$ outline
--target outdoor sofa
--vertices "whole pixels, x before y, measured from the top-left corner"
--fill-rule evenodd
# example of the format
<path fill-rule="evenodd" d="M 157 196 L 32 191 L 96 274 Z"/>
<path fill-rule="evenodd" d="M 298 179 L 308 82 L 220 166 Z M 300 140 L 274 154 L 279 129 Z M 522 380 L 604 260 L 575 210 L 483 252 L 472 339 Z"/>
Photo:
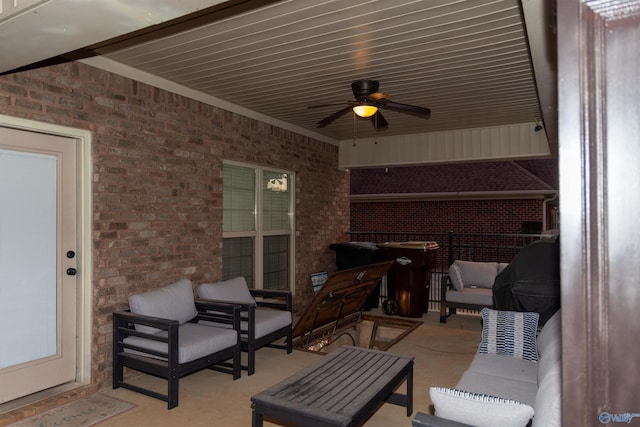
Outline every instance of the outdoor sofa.
<path fill-rule="evenodd" d="M 471 425 L 478 427 L 509 426 L 525 427 L 531 422 L 531 427 L 561 427 L 561 310 L 557 311 L 536 335 L 539 315 L 534 312 L 499 311 L 484 308 L 482 312 L 483 323 L 482 340 L 471 364 L 454 388 L 430 387 L 430 395 L 434 408 L 435 415 L 419 412 L 412 421 L 414 427 L 459 427 Z"/>

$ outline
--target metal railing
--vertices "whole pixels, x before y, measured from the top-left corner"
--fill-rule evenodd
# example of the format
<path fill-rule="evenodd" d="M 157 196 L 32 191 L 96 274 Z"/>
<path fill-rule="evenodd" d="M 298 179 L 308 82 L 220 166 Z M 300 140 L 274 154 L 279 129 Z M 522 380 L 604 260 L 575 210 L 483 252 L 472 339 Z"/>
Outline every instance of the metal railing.
<path fill-rule="evenodd" d="M 496 234 L 474 233 L 456 233 L 452 231 L 447 233 L 387 232 L 346 232 L 351 242 L 370 242 L 375 243 L 421 241 L 434 241 L 438 243 L 439 247 L 436 257 L 436 261 L 432 273 L 429 300 L 429 309 L 439 309 L 440 295 L 440 285 L 442 276 L 447 273 L 450 265 L 456 260 L 460 260 L 484 262 L 510 262 L 521 248 L 533 242 L 549 236 L 540 234 Z M 381 301 L 388 298 L 383 285 L 380 296 Z"/>

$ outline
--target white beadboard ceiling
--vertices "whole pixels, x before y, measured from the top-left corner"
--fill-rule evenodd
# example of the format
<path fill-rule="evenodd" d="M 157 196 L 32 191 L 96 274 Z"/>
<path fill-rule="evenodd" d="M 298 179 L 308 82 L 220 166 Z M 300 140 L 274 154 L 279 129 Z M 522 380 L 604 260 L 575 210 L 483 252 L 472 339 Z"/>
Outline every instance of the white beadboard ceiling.
<path fill-rule="evenodd" d="M 336 141 L 374 136 L 374 128 L 368 120 L 354 120 L 353 114 L 346 114 L 325 128 L 317 129 L 315 123 L 345 106 L 352 99 L 351 82 L 360 79 L 379 80 L 381 90 L 393 101 L 431 108 L 432 114 L 429 120 L 381 109 L 389 124 L 388 129 L 377 133 L 381 136 L 403 135 L 540 122 L 553 117 L 539 100 L 540 85 L 555 86 L 555 81 L 536 83 L 522 9 L 531 3 L 544 4 L 543 0 L 429 0 L 322 0 L 254 1 L 227 2 L 186 16 L 171 25 L 158 25 L 88 46 L 81 52 L 99 55 L 111 63 L 141 72 L 309 131 Z M 538 37 L 545 29 L 528 30 L 529 37 Z M 315 104 L 343 104 L 309 109 Z"/>

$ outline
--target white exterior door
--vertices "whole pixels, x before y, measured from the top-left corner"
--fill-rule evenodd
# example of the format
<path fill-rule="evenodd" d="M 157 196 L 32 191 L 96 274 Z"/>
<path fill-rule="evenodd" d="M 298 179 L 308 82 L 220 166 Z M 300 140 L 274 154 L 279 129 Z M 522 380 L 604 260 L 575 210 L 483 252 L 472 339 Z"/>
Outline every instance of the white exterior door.
<path fill-rule="evenodd" d="M 76 376 L 76 299 L 77 295 L 76 212 L 76 140 L 53 135 L 0 127 L 0 403 L 75 380 Z"/>

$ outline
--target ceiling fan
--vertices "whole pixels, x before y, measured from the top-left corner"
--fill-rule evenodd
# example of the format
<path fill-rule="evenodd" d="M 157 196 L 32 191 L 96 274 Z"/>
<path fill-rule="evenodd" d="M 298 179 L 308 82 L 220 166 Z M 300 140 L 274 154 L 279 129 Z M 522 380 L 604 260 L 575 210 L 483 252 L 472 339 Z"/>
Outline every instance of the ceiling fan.
<path fill-rule="evenodd" d="M 325 118 L 317 122 L 317 128 L 323 128 L 352 110 L 356 116 L 364 118 L 369 118 L 376 129 L 384 129 L 388 127 L 388 123 L 379 110 L 382 109 L 413 115 L 421 118 L 428 119 L 431 113 L 430 109 L 391 101 L 385 94 L 378 92 L 379 82 L 374 80 L 358 80 L 351 84 L 355 100 L 351 101 L 347 101 L 347 106 L 339 110 Z M 322 104 L 308 107 L 313 108 L 325 107 L 331 105 L 341 105 L 339 104 Z"/>

